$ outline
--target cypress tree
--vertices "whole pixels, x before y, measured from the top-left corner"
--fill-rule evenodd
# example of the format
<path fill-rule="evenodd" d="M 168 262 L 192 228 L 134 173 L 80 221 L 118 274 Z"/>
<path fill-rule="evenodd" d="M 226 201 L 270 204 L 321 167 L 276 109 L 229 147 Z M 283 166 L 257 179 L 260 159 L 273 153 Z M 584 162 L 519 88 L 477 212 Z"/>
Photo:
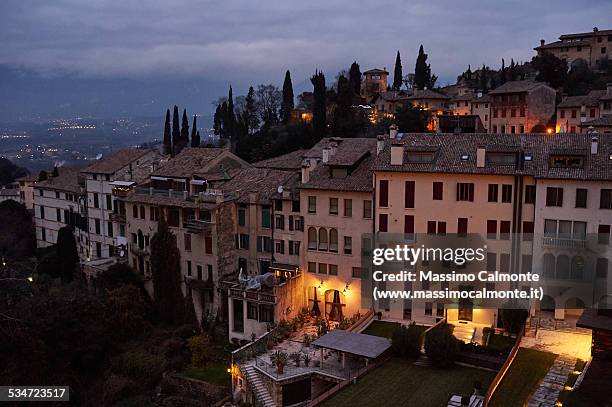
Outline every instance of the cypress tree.
<path fill-rule="evenodd" d="M 172 141 L 171 137 L 170 116 L 170 111 L 171 110 L 167 109 L 164 129 L 163 142 L 163 154 L 167 155 L 171 155 L 172 153 Z"/>
<path fill-rule="evenodd" d="M 355 60 L 351 65 L 349 72 L 349 82 L 352 90 L 355 95 L 359 96 L 361 89 L 361 77 L 360 66 Z"/>
<path fill-rule="evenodd" d="M 399 49 L 397 52 L 394 70 L 394 75 L 392 89 L 396 91 L 401 89 L 402 83 L 402 70 L 401 59 Z"/>
<path fill-rule="evenodd" d="M 294 95 L 293 91 L 291 78 L 289 69 L 288 71 L 287 69 L 283 85 L 282 92 L 281 112 L 280 112 L 282 124 L 286 124 L 290 121 L 291 114 L 294 108 Z"/>
<path fill-rule="evenodd" d="M 428 55 L 424 51 L 422 44 L 419 49 L 419 54 L 418 54 L 415 66 L 415 71 L 414 84 L 417 89 L 433 88 L 437 80 L 437 76 L 431 73 L 431 68 L 429 64 L 427 64 L 427 59 Z"/>
<path fill-rule="evenodd" d="M 175 104 L 174 109 L 172 127 L 172 146 L 173 154 L 177 154 L 180 150 L 180 141 L 181 133 L 180 135 L 179 113 L 178 108 Z"/>
<path fill-rule="evenodd" d="M 58 177 L 59 175 L 59 171 L 57 166 L 54 166 L 52 173 L 53 178 L 54 177 Z"/>
<path fill-rule="evenodd" d="M 181 134 L 181 148 L 183 148 L 188 145 L 189 141 L 189 126 L 188 119 L 186 111 L 186 109 L 184 109 L 182 117 Z"/>
<path fill-rule="evenodd" d="M 199 147 L 200 143 L 199 135 L 199 131 L 197 129 L 197 117 L 194 113 L 193 122 L 191 136 L 191 147 Z"/>
<path fill-rule="evenodd" d="M 248 134 L 252 134 L 256 131 L 259 126 L 259 117 L 257 113 L 257 107 L 254 88 L 250 86 L 246 97 L 245 98 L 245 111 L 247 130 Z"/>
<path fill-rule="evenodd" d="M 226 136 L 230 141 L 234 141 L 235 135 L 235 118 L 233 98 L 233 92 L 231 84 L 230 86 L 228 96 L 227 107 L 225 116 L 224 127 L 224 131 Z"/>
<path fill-rule="evenodd" d="M 507 81 L 507 74 L 505 66 L 505 61 L 502 57 L 502 64 L 500 74 L 500 84 L 504 85 L 503 84 Z"/>
<path fill-rule="evenodd" d="M 481 70 L 480 79 L 480 86 L 483 93 L 486 93 L 488 90 L 488 77 L 487 72 L 488 68 L 483 64 L 483 66 Z"/>
<path fill-rule="evenodd" d="M 316 71 L 314 75 L 311 78 L 311 82 L 313 86 L 313 130 L 315 142 L 319 140 L 325 136 L 326 128 L 326 92 L 325 77 L 323 72 Z"/>
<path fill-rule="evenodd" d="M 337 104 L 333 114 L 332 131 L 335 136 L 341 136 L 345 137 L 354 136 L 353 120 L 352 101 L 352 90 L 349 82 L 344 75 L 339 75 L 337 87 L 337 96 L 336 100 Z"/>
<path fill-rule="evenodd" d="M 184 300 L 181 289 L 181 265 L 180 252 L 177 246 L 176 236 L 170 231 L 163 215 L 158 225 L 158 230 L 151 239 L 151 267 L 153 279 L 154 300 L 157 312 L 161 321 L 167 324 L 177 325 L 183 322 L 184 306 Z"/>

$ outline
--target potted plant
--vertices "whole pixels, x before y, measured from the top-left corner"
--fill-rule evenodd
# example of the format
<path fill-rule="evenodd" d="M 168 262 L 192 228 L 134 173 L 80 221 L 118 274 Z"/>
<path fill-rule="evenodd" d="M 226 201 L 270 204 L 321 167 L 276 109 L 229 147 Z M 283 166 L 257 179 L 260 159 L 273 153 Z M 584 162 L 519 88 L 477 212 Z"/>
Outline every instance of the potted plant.
<path fill-rule="evenodd" d="M 285 365 L 286 365 L 288 360 L 288 354 L 282 351 L 278 350 L 271 355 L 271 362 L 276 366 L 278 375 L 279 374 L 283 374 Z"/>
<path fill-rule="evenodd" d="M 308 367 L 310 363 L 311 359 L 310 355 L 308 354 L 304 354 L 303 356 L 303 360 L 306 367 Z"/>
<path fill-rule="evenodd" d="M 296 367 L 298 367 L 300 366 L 300 362 L 302 359 L 302 357 L 300 353 L 299 352 L 295 352 L 290 355 L 292 360 L 295 362 Z"/>

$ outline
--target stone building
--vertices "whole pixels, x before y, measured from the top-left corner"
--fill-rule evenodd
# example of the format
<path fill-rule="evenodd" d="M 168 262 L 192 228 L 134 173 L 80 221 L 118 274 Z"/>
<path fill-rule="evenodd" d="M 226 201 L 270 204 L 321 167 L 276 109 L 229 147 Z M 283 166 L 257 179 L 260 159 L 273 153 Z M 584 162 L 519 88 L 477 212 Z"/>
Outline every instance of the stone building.
<path fill-rule="evenodd" d="M 375 68 L 364 72 L 361 84 L 360 95 L 362 99 L 367 103 L 371 103 L 374 97 L 381 92 L 386 92 L 388 87 L 388 81 L 387 83 L 389 72 L 385 69 L 379 69 Z"/>
<path fill-rule="evenodd" d="M 564 34 L 559 37 L 559 40 L 548 44 L 542 39 L 539 46 L 533 49 L 540 55 L 546 52 L 554 55 L 560 59 L 565 60 L 570 68 L 581 60 L 589 66 L 593 66 L 601 59 L 612 57 L 612 30 L 600 30 L 596 27 L 590 32 Z"/>

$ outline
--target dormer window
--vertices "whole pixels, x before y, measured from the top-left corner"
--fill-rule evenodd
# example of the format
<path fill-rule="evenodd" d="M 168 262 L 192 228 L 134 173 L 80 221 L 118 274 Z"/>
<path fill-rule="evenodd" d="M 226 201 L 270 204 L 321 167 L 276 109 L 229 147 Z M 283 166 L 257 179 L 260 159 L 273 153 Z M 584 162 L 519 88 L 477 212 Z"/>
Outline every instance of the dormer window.
<path fill-rule="evenodd" d="M 584 157 L 576 155 L 550 155 L 550 163 L 551 167 L 560 168 L 584 168 Z"/>
<path fill-rule="evenodd" d="M 461 156 L 461 160 L 463 161 L 467 161 L 469 159 L 469 155 L 467 154 L 462 154 Z"/>
<path fill-rule="evenodd" d="M 487 164 L 496 165 L 515 165 L 517 160 L 517 155 L 513 152 L 507 153 L 509 152 L 491 152 L 487 154 Z"/>
<path fill-rule="evenodd" d="M 435 152 L 421 151 L 408 151 L 407 154 L 407 161 L 411 163 L 429 163 L 433 162 L 435 156 Z"/>

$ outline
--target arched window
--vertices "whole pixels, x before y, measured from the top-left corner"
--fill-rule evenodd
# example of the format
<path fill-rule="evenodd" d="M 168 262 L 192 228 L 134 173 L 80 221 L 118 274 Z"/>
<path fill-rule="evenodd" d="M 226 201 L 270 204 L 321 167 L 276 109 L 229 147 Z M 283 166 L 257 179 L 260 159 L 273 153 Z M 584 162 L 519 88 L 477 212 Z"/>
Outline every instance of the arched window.
<path fill-rule="evenodd" d="M 555 259 L 553 255 L 549 253 L 545 253 L 543 257 L 543 267 L 544 277 L 547 278 L 554 278 L 555 276 Z"/>
<path fill-rule="evenodd" d="M 320 228 L 318 234 L 318 249 L 322 251 L 327 251 L 328 249 L 328 237 L 327 230 L 324 228 Z"/>
<path fill-rule="evenodd" d="M 135 203 L 133 206 L 133 215 L 132 213 L 133 218 L 138 218 L 138 207 Z"/>
<path fill-rule="evenodd" d="M 308 249 L 311 250 L 316 250 L 317 248 L 317 232 L 316 228 L 312 227 L 309 227 L 308 232 Z"/>
<path fill-rule="evenodd" d="M 570 273 L 570 264 L 569 257 L 565 255 L 560 255 L 557 257 L 556 268 L 556 278 L 559 279 L 569 279 Z"/>
<path fill-rule="evenodd" d="M 337 229 L 336 229 L 331 228 L 329 234 L 329 250 L 333 252 L 337 252 L 338 250 L 338 233 Z"/>
<path fill-rule="evenodd" d="M 570 278 L 576 280 L 581 280 L 583 277 L 584 264 L 584 260 L 583 257 L 579 256 L 575 256 L 572 258 L 571 269 L 571 273 Z"/>
<path fill-rule="evenodd" d="M 141 219 L 145 219 L 145 208 L 144 206 L 140 206 L 140 217 Z"/>
<path fill-rule="evenodd" d="M 145 241 L 143 233 L 139 228 L 137 235 L 138 246 L 140 249 L 144 249 Z"/>

